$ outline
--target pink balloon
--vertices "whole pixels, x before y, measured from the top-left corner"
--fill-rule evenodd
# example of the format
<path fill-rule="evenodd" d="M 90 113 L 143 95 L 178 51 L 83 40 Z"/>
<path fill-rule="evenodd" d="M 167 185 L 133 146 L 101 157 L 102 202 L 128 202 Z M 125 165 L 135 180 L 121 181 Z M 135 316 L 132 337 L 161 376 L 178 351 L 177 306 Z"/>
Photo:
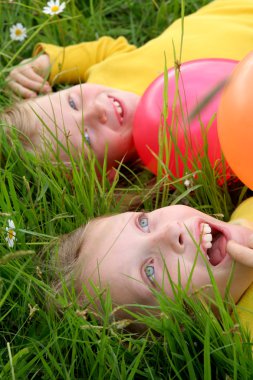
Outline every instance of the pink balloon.
<path fill-rule="evenodd" d="M 178 96 L 175 103 L 176 86 L 175 73 L 174 67 L 168 71 L 168 107 L 167 128 L 166 132 L 168 144 L 171 140 L 171 150 L 168 168 L 175 177 L 180 177 L 192 169 L 195 170 L 193 163 L 199 162 L 199 156 L 206 154 L 205 141 L 207 141 L 208 147 L 208 157 L 213 168 L 221 161 L 221 150 L 217 130 L 216 115 L 221 93 L 221 89 L 217 93 L 207 105 L 189 122 L 189 116 L 196 107 L 216 86 L 229 77 L 237 62 L 237 61 L 225 59 L 202 59 L 185 63 L 181 65 L 178 83 Z M 157 173 L 158 161 L 154 154 L 159 155 L 159 130 L 164 129 L 162 121 L 163 113 L 163 105 L 164 75 L 162 74 L 149 86 L 143 95 L 137 108 L 134 121 L 133 134 L 135 144 L 137 152 L 147 168 L 156 175 Z M 229 167 L 226 174 L 228 178 L 231 173 Z M 162 162 L 166 163 L 166 158 L 164 153 Z M 182 159 L 178 153 L 178 149 L 183 157 Z M 174 102 L 174 112 L 172 111 Z"/>

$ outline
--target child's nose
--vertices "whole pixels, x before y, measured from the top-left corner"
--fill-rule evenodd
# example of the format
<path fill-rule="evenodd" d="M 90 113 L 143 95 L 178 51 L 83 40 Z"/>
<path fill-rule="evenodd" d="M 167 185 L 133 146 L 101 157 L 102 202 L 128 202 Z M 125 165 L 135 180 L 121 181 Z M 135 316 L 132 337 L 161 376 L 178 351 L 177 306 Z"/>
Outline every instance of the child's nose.
<path fill-rule="evenodd" d="M 86 108 L 86 111 L 84 108 L 84 121 L 90 124 L 95 123 L 93 122 L 98 122 L 102 124 L 106 124 L 108 118 L 107 117 L 107 113 L 105 108 L 102 104 L 94 102 L 93 104 L 89 105 L 90 106 Z"/>
<path fill-rule="evenodd" d="M 185 228 L 181 224 L 177 222 L 173 222 L 166 225 L 161 228 L 156 234 L 155 239 L 160 247 L 162 243 L 166 247 L 170 247 L 175 253 L 179 254 L 183 254 L 185 250 L 185 231 L 184 233 Z"/>

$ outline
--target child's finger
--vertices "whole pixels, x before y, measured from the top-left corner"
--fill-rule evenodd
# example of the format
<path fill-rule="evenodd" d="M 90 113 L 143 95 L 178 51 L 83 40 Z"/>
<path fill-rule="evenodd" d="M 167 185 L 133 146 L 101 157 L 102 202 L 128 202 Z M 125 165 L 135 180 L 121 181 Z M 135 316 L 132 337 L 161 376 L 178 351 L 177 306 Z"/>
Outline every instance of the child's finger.
<path fill-rule="evenodd" d="M 20 86 L 29 90 L 31 90 L 37 93 L 46 93 L 51 92 L 51 88 L 48 82 L 43 83 L 43 81 L 34 81 L 29 78 L 28 78 L 25 76 L 20 74 L 17 80 L 10 79 L 8 82 L 8 85 L 14 92 L 17 86 L 15 85 L 19 84 Z"/>
<path fill-rule="evenodd" d="M 47 81 L 45 83 L 41 77 L 40 80 L 34 80 L 29 77 L 22 75 L 20 75 L 19 78 L 18 83 L 22 86 L 26 88 L 34 91 L 38 93 L 40 92 L 45 93 L 46 93 L 51 91 L 51 88 Z"/>
<path fill-rule="evenodd" d="M 25 69 L 21 71 L 20 70 L 19 76 L 20 74 L 25 77 L 26 77 L 35 82 L 41 83 L 45 82 L 45 80 L 44 76 L 39 74 L 35 69 L 34 67 L 30 67 Z M 14 74 L 14 79 L 15 77 L 15 72 Z"/>
<path fill-rule="evenodd" d="M 253 249 L 248 247 L 243 246 L 239 244 L 234 241 L 230 240 L 227 244 L 227 251 L 230 256 L 237 262 L 249 267 L 253 267 Z"/>
<path fill-rule="evenodd" d="M 31 69 L 30 70 L 22 71 L 13 71 L 9 76 L 9 84 L 13 81 L 18 83 L 27 88 L 33 90 L 37 92 L 49 92 L 51 91 L 51 87 L 48 82 L 45 82 L 45 80 Z"/>
<path fill-rule="evenodd" d="M 16 82 L 9 82 L 9 84 L 8 85 L 13 92 L 23 98 L 33 98 L 37 96 L 37 93 L 29 89 L 24 87 L 18 83 Z"/>

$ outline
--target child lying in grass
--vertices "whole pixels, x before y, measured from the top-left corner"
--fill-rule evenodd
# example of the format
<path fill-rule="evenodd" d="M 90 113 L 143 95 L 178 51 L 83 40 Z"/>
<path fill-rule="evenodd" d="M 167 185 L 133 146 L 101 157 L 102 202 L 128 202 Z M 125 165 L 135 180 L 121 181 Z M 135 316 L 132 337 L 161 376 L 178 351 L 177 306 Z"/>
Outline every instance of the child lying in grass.
<path fill-rule="evenodd" d="M 182 21 L 178 20 L 168 27 L 161 35 L 138 48 L 130 44 L 122 37 L 115 39 L 103 37 L 96 41 L 65 47 L 54 46 L 50 44 L 40 43 L 34 48 L 34 60 L 23 61 L 21 65 L 13 69 L 9 76 L 9 88 L 29 101 L 18 103 L 1 115 L 7 124 L 13 125 L 31 140 L 24 142 L 30 149 L 45 150 L 45 140 L 62 161 L 69 161 L 69 149 L 73 155 L 86 154 L 90 147 L 102 165 L 105 152 L 108 147 L 107 161 L 108 171 L 115 165 L 115 161 L 132 160 L 136 155 L 132 137 L 133 117 L 140 97 L 151 82 L 164 71 L 164 59 L 166 55 L 167 67 L 174 67 L 176 58 L 181 62 L 203 58 L 227 58 L 240 60 L 252 49 L 253 31 L 253 5 L 251 0 L 216 0 L 184 19 L 183 47 L 181 53 Z M 78 84 L 78 85 L 51 94 L 52 86 L 59 83 Z M 45 79 L 50 71 L 49 82 Z M 38 93 L 45 96 L 37 97 Z"/>
<path fill-rule="evenodd" d="M 179 284 L 190 294 L 200 291 L 212 298 L 214 293 L 210 276 L 210 271 L 223 298 L 232 273 L 232 279 L 229 291 L 234 302 L 243 304 L 244 311 L 240 311 L 242 320 L 250 326 L 253 334 L 253 317 L 246 309 L 252 309 L 253 273 L 253 236 L 250 221 L 242 220 L 241 217 L 252 219 L 253 212 L 253 198 L 249 198 L 235 213 L 235 217 L 240 219 L 240 224 L 223 222 L 188 206 L 178 205 L 158 209 L 149 213 L 135 212 L 130 212 L 94 219 L 86 225 L 63 237 L 60 243 L 58 257 L 59 270 L 66 276 L 67 284 L 74 285 L 80 303 L 85 304 L 85 293 L 82 288 L 83 284 L 96 299 L 95 288 L 109 290 L 114 307 L 135 304 L 153 306 L 158 305 L 154 292 L 163 289 L 168 297 L 173 298 L 173 284 Z M 126 314 L 120 307 L 116 314 L 117 318 L 125 318 Z M 55 289 L 60 293 L 62 284 L 60 279 L 55 285 Z M 234 259 L 236 260 L 234 268 L 232 266 Z"/>

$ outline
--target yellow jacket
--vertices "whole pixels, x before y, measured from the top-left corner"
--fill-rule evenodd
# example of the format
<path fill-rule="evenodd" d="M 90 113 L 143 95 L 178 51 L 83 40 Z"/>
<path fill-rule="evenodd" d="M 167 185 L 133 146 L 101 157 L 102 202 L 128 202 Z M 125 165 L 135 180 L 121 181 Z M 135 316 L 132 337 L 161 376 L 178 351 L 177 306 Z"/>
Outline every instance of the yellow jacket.
<path fill-rule="evenodd" d="M 245 327 L 249 329 L 252 338 L 253 340 L 253 281 L 252 285 L 248 288 L 239 301 L 237 305 L 237 310 L 240 320 Z M 253 196 L 242 203 L 234 212 L 231 217 L 231 220 L 240 220 L 241 224 L 245 225 L 250 228 L 253 228 Z"/>
<path fill-rule="evenodd" d="M 34 56 L 44 50 L 49 56 L 52 67 L 50 78 L 50 83 L 72 83 L 87 82 L 101 84 L 123 90 L 134 92 L 141 95 L 150 83 L 163 72 L 166 56 L 168 68 L 174 66 L 175 58 L 179 60 L 180 52 L 180 44 L 182 32 L 182 22 L 180 18 L 166 29 L 161 35 L 138 48 L 129 44 L 125 38 L 121 37 L 115 39 L 108 37 L 103 37 L 93 42 L 85 42 L 75 45 L 64 47 L 41 43 L 35 47 Z M 203 58 L 226 58 L 241 60 L 253 47 L 253 0 L 215 0 L 191 15 L 185 17 L 182 55 L 181 62 Z M 173 43 L 176 51 L 176 58 L 173 52 Z"/>

